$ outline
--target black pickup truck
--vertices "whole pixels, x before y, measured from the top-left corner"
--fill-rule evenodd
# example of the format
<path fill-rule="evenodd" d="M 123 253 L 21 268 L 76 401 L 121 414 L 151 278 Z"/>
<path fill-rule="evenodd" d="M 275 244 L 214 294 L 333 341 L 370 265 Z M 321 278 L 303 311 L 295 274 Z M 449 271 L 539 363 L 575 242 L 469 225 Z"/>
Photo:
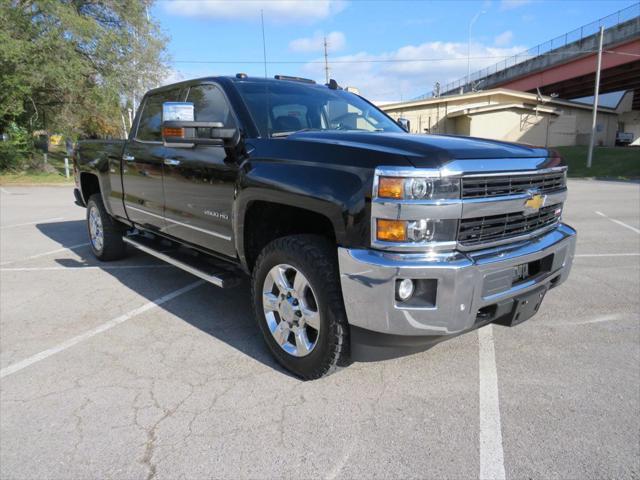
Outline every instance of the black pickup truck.
<path fill-rule="evenodd" d="M 240 73 L 233 77 L 212 77 L 178 83 L 150 91 L 144 97 L 127 141 L 88 141 L 80 143 L 74 158 L 77 203 L 87 207 L 87 226 L 93 252 L 103 262 L 123 257 L 129 244 L 221 287 L 234 286 L 243 275 L 251 275 L 254 316 L 270 349 L 281 365 L 307 380 L 320 377 L 349 362 L 383 359 L 422 350 L 452 336 L 492 323 L 514 326 L 536 313 L 547 290 L 566 280 L 573 260 L 576 232 L 560 221 L 566 196 L 566 168 L 554 151 L 509 143 L 444 135 L 413 135 L 365 99 L 342 89 L 333 81 L 326 85 L 292 77 L 252 78 Z"/>

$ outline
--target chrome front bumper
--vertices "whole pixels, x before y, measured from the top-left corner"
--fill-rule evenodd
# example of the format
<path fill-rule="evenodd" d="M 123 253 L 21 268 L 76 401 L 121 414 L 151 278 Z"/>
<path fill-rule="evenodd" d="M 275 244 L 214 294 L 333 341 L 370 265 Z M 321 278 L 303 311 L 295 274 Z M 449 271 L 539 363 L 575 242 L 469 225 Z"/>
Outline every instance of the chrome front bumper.
<path fill-rule="evenodd" d="M 575 249 L 576 233 L 571 227 L 561 224 L 554 229 L 535 239 L 485 250 L 428 254 L 420 253 L 403 254 L 379 251 L 339 248 L 339 264 L 342 288 L 348 320 L 351 325 L 368 331 L 399 336 L 437 337 L 458 334 L 482 323 L 478 313 L 485 307 L 498 304 L 543 285 L 555 287 L 567 279 L 572 263 Z M 424 283 L 435 290 L 426 295 L 432 299 L 421 306 L 405 306 L 394 297 L 396 280 L 405 278 L 430 280 Z M 547 262 L 547 269 L 520 282 L 512 283 L 516 266 L 543 259 Z"/>

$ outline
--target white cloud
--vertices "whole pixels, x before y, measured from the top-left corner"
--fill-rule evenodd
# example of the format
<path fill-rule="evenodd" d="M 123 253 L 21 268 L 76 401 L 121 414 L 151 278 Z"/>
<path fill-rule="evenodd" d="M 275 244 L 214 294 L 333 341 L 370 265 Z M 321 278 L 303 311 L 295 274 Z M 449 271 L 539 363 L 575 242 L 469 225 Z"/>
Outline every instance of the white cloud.
<path fill-rule="evenodd" d="M 316 31 L 312 37 L 299 38 L 294 40 L 289 43 L 289 50 L 296 52 L 319 52 L 324 50 L 324 40 L 325 36 L 321 31 Z M 345 47 L 346 39 L 344 33 L 337 31 L 333 31 L 326 35 L 327 45 L 328 51 L 333 52 L 341 50 Z"/>
<path fill-rule="evenodd" d="M 500 10 L 504 11 L 519 8 L 532 2 L 532 0 L 502 0 L 500 4 Z"/>
<path fill-rule="evenodd" d="M 494 43 L 496 46 L 503 47 L 508 45 L 512 42 L 514 35 L 512 31 L 508 30 L 496 36 L 494 40 Z"/>
<path fill-rule="evenodd" d="M 274 1 L 264 0 L 244 1 L 222 0 L 204 0 L 200 1 L 180 0 L 175 0 L 163 3 L 165 9 L 175 15 L 205 18 L 214 18 L 230 20 L 255 20 L 260 18 L 261 11 L 264 12 L 265 22 L 278 23 L 286 23 L 295 22 L 310 23 L 327 18 L 342 11 L 348 4 L 343 0 L 284 0 Z"/>
<path fill-rule="evenodd" d="M 418 45 L 407 45 L 396 50 L 379 54 L 372 54 L 365 52 L 329 58 L 330 76 L 338 81 L 339 85 L 357 87 L 366 98 L 377 101 L 409 99 L 432 91 L 435 82 L 439 82 L 443 88 L 449 82 L 464 77 L 467 72 L 467 43 L 439 42 L 428 42 Z M 483 68 L 496 64 L 506 57 L 522 51 L 526 47 L 520 46 L 505 48 L 474 43 L 471 47 L 471 56 L 470 65 L 472 73 Z M 323 81 L 323 61 L 319 58 L 316 62 L 305 64 L 302 69 L 305 75 Z"/>

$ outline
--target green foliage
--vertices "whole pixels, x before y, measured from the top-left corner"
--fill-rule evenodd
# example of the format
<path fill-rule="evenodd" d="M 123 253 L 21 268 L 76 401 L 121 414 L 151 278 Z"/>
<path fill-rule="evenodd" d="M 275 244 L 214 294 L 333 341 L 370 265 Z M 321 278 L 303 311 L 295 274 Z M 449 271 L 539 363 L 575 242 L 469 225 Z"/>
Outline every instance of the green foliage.
<path fill-rule="evenodd" d="M 33 150 L 33 146 L 32 137 L 26 129 L 13 122 L 7 126 L 5 133 L 8 138 L 4 141 L 0 141 L 0 170 L 15 170 L 22 169 L 30 158 Z"/>
<path fill-rule="evenodd" d="M 13 122 L 32 132 L 40 129 L 73 137 L 118 135 L 122 134 L 122 116 L 134 95 L 139 96 L 147 89 L 158 85 L 165 72 L 164 36 L 156 23 L 148 19 L 147 12 L 151 0 L 0 0 L 0 132 L 5 132 Z"/>
<path fill-rule="evenodd" d="M 588 147 L 584 146 L 570 146 L 568 147 L 553 147 L 560 153 L 568 167 L 568 175 L 571 177 L 590 177 L 607 178 L 630 179 L 640 179 L 640 147 L 596 147 L 594 150 L 594 155 L 591 169 L 586 168 L 588 151 Z"/>

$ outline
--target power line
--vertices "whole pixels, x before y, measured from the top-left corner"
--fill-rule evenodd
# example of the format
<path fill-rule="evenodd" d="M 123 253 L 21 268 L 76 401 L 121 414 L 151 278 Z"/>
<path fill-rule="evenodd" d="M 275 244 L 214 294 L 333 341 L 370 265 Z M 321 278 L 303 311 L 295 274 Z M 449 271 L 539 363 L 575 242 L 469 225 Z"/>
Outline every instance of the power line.
<path fill-rule="evenodd" d="M 171 3 L 179 1 L 182 3 L 221 3 L 226 0 L 155 0 L 155 3 Z M 448 3 L 452 0 L 402 0 L 403 3 Z M 398 0 L 355 0 L 354 4 L 365 3 L 398 3 Z M 234 0 L 234 3 L 261 3 L 265 0 Z M 292 0 L 268 0 L 272 3 L 284 3 L 289 2 Z M 566 0 L 567 2 L 580 3 L 584 2 L 584 0 Z M 536 0 L 540 3 L 549 3 L 553 0 Z M 332 3 L 339 3 L 343 0 L 328 0 Z M 637 6 L 634 4 L 621 10 L 624 10 Z"/>
<path fill-rule="evenodd" d="M 266 62 L 263 60 L 173 60 L 168 63 L 216 64 L 261 64 L 265 63 L 270 64 L 325 64 L 325 59 L 321 60 L 271 60 Z M 429 62 L 465 61 L 468 58 L 466 57 L 440 57 L 426 58 L 404 59 L 372 59 L 332 60 L 332 63 L 345 64 L 370 63 L 406 63 Z M 534 58 L 556 55 L 579 54 L 597 53 L 597 50 L 579 50 L 581 51 L 563 52 L 550 52 L 538 55 L 532 55 L 520 62 L 513 64 L 515 65 Z M 469 57 L 473 60 L 498 59 L 512 58 L 512 55 L 497 56 L 493 55 L 477 56 Z M 605 50 L 604 53 L 636 57 L 640 58 L 640 54 Z"/>
<path fill-rule="evenodd" d="M 347 60 L 332 60 L 332 63 L 341 63 L 345 64 L 358 63 L 394 63 L 442 61 L 451 61 L 466 60 L 466 57 L 454 58 L 428 58 L 406 59 L 375 59 L 365 60 L 361 59 Z M 205 64 L 209 63 L 230 64 L 262 64 L 264 61 L 252 60 L 172 60 L 171 63 L 201 63 Z M 325 59 L 320 60 L 271 60 L 266 63 L 287 64 L 325 64 Z M 473 59 L 486 59 L 507 58 L 507 56 L 481 56 L 477 57 L 470 57 Z"/>

